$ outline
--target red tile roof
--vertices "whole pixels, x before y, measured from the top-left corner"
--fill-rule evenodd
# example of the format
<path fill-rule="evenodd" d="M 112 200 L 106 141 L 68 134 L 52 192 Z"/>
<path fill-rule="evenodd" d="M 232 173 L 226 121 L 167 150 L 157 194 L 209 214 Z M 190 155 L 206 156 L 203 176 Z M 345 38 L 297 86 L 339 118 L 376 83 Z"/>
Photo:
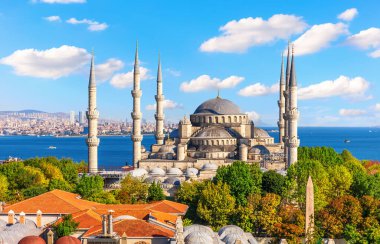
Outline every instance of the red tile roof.
<path fill-rule="evenodd" d="M 135 220 L 126 219 L 113 222 L 113 227 L 114 231 L 120 236 L 125 232 L 128 237 L 165 237 L 170 238 L 174 236 L 174 232 L 170 230 L 164 228 L 147 222 L 143 220 Z M 88 230 L 83 236 L 84 237 L 94 236 L 98 235 L 102 233 L 102 226 L 98 225 Z"/>

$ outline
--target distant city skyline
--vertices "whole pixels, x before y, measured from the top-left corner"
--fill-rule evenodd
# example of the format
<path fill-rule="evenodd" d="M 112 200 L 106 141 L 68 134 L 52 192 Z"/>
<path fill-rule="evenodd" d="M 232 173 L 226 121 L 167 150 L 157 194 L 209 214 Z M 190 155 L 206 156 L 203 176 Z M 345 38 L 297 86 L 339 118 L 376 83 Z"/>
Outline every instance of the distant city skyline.
<path fill-rule="evenodd" d="M 138 38 L 141 63 L 142 93 L 142 111 L 144 120 L 154 121 L 155 105 L 155 81 L 159 52 L 161 56 L 166 119 L 170 121 L 177 121 L 185 115 L 192 114 L 199 104 L 216 96 L 219 88 L 222 97 L 232 100 L 259 125 L 275 126 L 278 119 L 278 83 L 280 72 L 281 54 L 289 40 L 295 44 L 296 63 L 299 86 L 300 126 L 379 126 L 380 110 L 378 66 L 380 68 L 380 17 L 373 9 L 380 9 L 380 1 L 323 1 L 303 3 L 294 0 L 288 1 L 271 0 L 259 3 L 243 1 L 226 2 L 212 1 L 197 3 L 143 1 L 135 2 L 113 1 L 85 1 L 63 4 L 61 0 L 49 4 L 44 1 L 7 1 L 0 8 L 0 26 L 3 31 L 2 46 L 0 50 L 0 88 L 4 92 L 0 99 L 0 110 L 13 110 L 34 109 L 51 112 L 87 111 L 87 91 L 91 50 L 95 52 L 96 77 L 98 85 L 98 108 L 102 118 L 131 121 L 132 99 L 130 94 L 135 43 Z"/>

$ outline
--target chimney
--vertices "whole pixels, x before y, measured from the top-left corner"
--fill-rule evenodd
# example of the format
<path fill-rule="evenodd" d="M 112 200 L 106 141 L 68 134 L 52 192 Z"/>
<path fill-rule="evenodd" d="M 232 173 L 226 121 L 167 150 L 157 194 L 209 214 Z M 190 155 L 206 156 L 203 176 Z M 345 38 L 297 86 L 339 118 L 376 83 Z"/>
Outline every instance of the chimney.
<path fill-rule="evenodd" d="M 105 236 L 107 235 L 107 217 L 104 213 L 104 215 L 102 215 L 102 235 Z"/>
<path fill-rule="evenodd" d="M 113 222 L 112 213 L 114 212 L 113 210 L 109 210 L 108 213 L 108 233 L 111 237 L 113 233 Z"/>
<path fill-rule="evenodd" d="M 10 210 L 8 213 L 8 224 L 14 224 L 14 216 L 15 214 L 13 210 Z"/>
<path fill-rule="evenodd" d="M 52 230 L 50 228 L 49 231 L 47 233 L 47 244 L 53 244 L 54 242 L 54 234 Z"/>
<path fill-rule="evenodd" d="M 25 224 L 26 220 L 25 222 L 25 213 L 24 212 L 20 212 L 19 217 L 19 223 L 21 224 Z"/>
<path fill-rule="evenodd" d="M 37 212 L 36 219 L 36 224 L 37 228 L 41 228 L 42 226 L 42 211 L 38 210 Z"/>
<path fill-rule="evenodd" d="M 4 209 L 5 203 L 4 202 L 0 202 L 0 213 L 2 213 Z"/>

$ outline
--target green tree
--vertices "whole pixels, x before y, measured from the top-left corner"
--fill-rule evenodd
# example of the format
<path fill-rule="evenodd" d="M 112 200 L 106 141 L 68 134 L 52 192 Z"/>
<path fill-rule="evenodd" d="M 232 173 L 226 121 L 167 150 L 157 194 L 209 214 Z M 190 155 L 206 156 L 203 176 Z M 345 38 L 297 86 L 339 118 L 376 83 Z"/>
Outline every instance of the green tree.
<path fill-rule="evenodd" d="M 42 194 L 46 192 L 47 192 L 47 188 L 44 186 L 40 186 L 36 185 L 38 186 L 32 186 L 28 188 L 22 190 L 22 195 L 23 193 L 24 198 L 29 198 L 37 196 Z"/>
<path fill-rule="evenodd" d="M 6 200 L 8 195 L 8 188 L 9 184 L 6 176 L 0 174 L 0 202 Z"/>
<path fill-rule="evenodd" d="M 63 179 L 58 179 L 52 178 L 54 179 L 51 179 L 48 186 L 48 190 L 50 191 L 56 189 L 58 189 L 71 192 L 72 190 L 73 192 L 73 187 L 67 182 Z"/>
<path fill-rule="evenodd" d="M 208 182 L 205 187 L 201 192 L 199 202 L 198 201 L 197 213 L 202 220 L 203 220 L 215 230 L 216 230 L 225 225 L 228 224 L 230 216 L 231 216 L 235 207 L 235 201 L 234 197 L 230 195 L 230 190 L 228 185 L 221 182 L 215 183 Z"/>
<path fill-rule="evenodd" d="M 257 218 L 259 230 L 258 231 L 259 233 L 263 233 L 263 232 L 272 237 L 275 232 L 275 224 L 280 223 L 280 218 L 278 215 L 278 208 L 280 204 L 281 200 L 280 196 L 277 195 L 272 193 L 268 193 L 263 197 L 260 200 L 259 210 L 257 214 Z"/>
<path fill-rule="evenodd" d="M 147 200 L 150 201 L 156 201 L 163 200 L 165 199 L 165 195 L 162 188 L 158 182 L 154 182 L 149 186 L 148 191 L 148 195 Z"/>
<path fill-rule="evenodd" d="M 235 197 L 237 204 L 242 206 L 246 205 L 247 201 L 247 195 L 255 193 L 261 193 L 262 173 L 258 165 L 254 164 L 250 165 L 244 162 L 236 161 L 231 164 L 233 165 L 219 167 L 216 174 L 215 178 L 215 182 L 222 182 L 228 184 L 231 190 L 231 194 Z"/>
<path fill-rule="evenodd" d="M 304 161 L 307 160 L 316 160 L 320 162 L 323 166 L 328 167 L 334 165 L 338 165 L 343 163 L 343 159 L 341 155 L 334 150 L 333 148 L 329 147 L 300 147 L 298 150 L 298 160 Z"/>
<path fill-rule="evenodd" d="M 328 168 L 328 172 L 331 185 L 332 189 L 332 191 L 330 191 L 330 198 L 333 198 L 342 196 L 348 193 L 353 181 L 353 177 L 352 175 L 346 167 L 342 165 L 335 165 L 333 166 Z"/>
<path fill-rule="evenodd" d="M 76 187 L 76 192 L 82 196 L 83 198 L 88 199 L 91 197 L 102 193 L 103 191 L 104 182 L 102 177 L 98 175 L 94 175 L 88 176 L 84 174 L 80 179 L 79 182 Z"/>
<path fill-rule="evenodd" d="M 176 193 L 175 198 L 176 201 L 186 204 L 189 206 L 188 210 L 186 214 L 186 218 L 190 219 L 195 222 L 199 222 L 199 218 L 196 212 L 196 211 L 202 190 L 205 188 L 206 184 L 204 181 L 192 181 L 190 182 L 183 182 L 180 186 Z"/>
<path fill-rule="evenodd" d="M 139 179 L 131 176 L 132 175 L 128 175 L 122 180 L 121 184 L 121 188 L 118 192 L 116 196 L 116 199 L 121 203 L 128 204 L 141 203 L 145 203 L 147 199 L 148 191 L 148 185 L 141 180 L 143 179 Z"/>
<path fill-rule="evenodd" d="M 273 170 L 269 170 L 269 171 L 264 172 L 262 178 L 262 189 L 264 193 L 274 193 L 281 196 L 282 194 L 285 183 L 285 177 L 282 175 L 278 173 Z"/>
<path fill-rule="evenodd" d="M 71 214 L 70 214 L 62 217 L 62 221 L 59 221 L 58 224 L 54 225 L 53 228 L 56 233 L 58 238 L 65 236 L 68 236 L 74 233 L 74 232 L 77 228 L 79 224 L 80 223 L 75 222 L 73 219 Z"/>

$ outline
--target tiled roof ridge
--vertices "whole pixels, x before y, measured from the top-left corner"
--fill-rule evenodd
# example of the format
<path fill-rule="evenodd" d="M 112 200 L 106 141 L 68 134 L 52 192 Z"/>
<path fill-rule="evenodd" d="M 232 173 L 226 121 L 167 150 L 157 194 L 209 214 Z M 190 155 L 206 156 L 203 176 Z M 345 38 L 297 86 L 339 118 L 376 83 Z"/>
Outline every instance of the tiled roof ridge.
<path fill-rule="evenodd" d="M 76 197 L 80 196 L 81 197 L 79 194 L 78 194 L 64 191 L 57 189 L 55 189 L 49 192 L 51 193 L 60 199 L 64 201 L 69 204 L 75 208 L 79 210 L 85 210 L 78 207 L 71 202 L 61 196 L 60 196 L 54 193 L 56 193 L 57 192 L 65 194 L 68 193 L 74 195 L 76 196 L 74 197 Z M 84 200 L 80 198 L 78 198 L 81 200 Z"/>

